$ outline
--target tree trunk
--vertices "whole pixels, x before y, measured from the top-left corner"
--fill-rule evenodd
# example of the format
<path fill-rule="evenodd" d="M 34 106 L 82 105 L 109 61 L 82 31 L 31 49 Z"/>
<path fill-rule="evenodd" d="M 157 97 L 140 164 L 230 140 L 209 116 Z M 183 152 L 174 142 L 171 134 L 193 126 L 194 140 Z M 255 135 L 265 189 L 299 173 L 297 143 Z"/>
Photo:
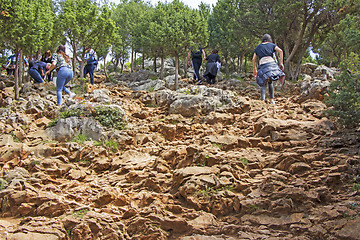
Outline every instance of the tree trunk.
<path fill-rule="evenodd" d="M 131 53 L 131 69 L 130 69 L 132 73 L 134 70 L 134 51 L 132 48 Z"/>
<path fill-rule="evenodd" d="M 245 54 L 244 63 L 244 70 L 245 74 L 247 70 L 246 66 L 247 68 L 247 58 Z"/>
<path fill-rule="evenodd" d="M 145 55 L 143 52 L 142 61 L 142 69 L 145 69 Z"/>
<path fill-rule="evenodd" d="M 76 74 L 76 43 L 74 42 L 72 43 L 73 53 L 72 63 L 73 71 L 73 75 L 75 78 Z"/>
<path fill-rule="evenodd" d="M 228 60 L 228 56 L 225 56 L 225 72 L 227 76 L 229 73 L 229 67 Z"/>
<path fill-rule="evenodd" d="M 18 68 L 19 70 L 19 50 L 16 46 L 15 52 L 16 60 L 14 76 L 15 84 L 14 88 L 15 94 L 15 100 L 18 100 L 19 98 L 19 76 L 18 72 L 19 74 Z"/>
<path fill-rule="evenodd" d="M 108 78 L 108 76 L 106 66 L 106 62 L 107 52 L 104 57 L 104 73 L 106 77 L 107 80 Z"/>
<path fill-rule="evenodd" d="M 164 67 L 165 61 L 164 60 L 164 56 L 161 56 L 161 66 L 160 75 L 160 79 L 163 80 L 164 76 Z"/>
<path fill-rule="evenodd" d="M 19 77 L 18 75 L 19 81 L 18 79 L 19 89 L 23 83 L 24 67 L 23 54 L 21 48 L 19 51 Z"/>
<path fill-rule="evenodd" d="M 176 53 L 175 58 L 175 92 L 178 88 L 178 84 L 179 70 L 179 57 Z"/>
<path fill-rule="evenodd" d="M 154 71 L 156 74 L 157 68 L 156 62 L 157 58 L 158 57 L 154 56 L 154 65 L 153 63 L 154 67 Z"/>

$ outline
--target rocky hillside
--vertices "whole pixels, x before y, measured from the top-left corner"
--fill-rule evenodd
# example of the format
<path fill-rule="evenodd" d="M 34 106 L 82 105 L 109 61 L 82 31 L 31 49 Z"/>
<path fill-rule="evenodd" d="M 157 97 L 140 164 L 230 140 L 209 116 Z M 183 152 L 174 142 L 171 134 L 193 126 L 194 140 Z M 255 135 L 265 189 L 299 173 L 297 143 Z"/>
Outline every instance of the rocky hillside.
<path fill-rule="evenodd" d="M 270 239 L 360 239 L 360 131 L 337 128 L 335 123 L 323 116 L 326 106 L 322 101 L 334 73 L 328 68 L 326 74 L 318 67 L 310 65 L 305 68 L 303 80 L 296 84 L 288 82 L 284 88 L 276 87 L 276 105 L 258 100 L 259 90 L 253 79 L 243 76 L 221 81 L 213 86 L 195 86 L 185 79 L 181 80 L 179 91 L 173 91 L 173 77 L 168 77 L 163 81 L 157 79 L 154 73 L 147 71 L 121 75 L 113 74 L 109 83 L 97 75 L 98 88 L 88 88 L 86 93 L 79 93 L 74 100 L 66 99 L 60 108 L 55 105 L 56 97 L 52 83 L 36 89 L 29 83 L 22 87 L 20 100 L 15 101 L 11 79 L 4 77 L 0 78 L 0 162 L 1 168 L 0 189 L 0 239 L 74 240 L 95 239 L 179 239 L 183 240 Z M 84 91 L 82 83 L 74 82 L 71 88 Z"/>

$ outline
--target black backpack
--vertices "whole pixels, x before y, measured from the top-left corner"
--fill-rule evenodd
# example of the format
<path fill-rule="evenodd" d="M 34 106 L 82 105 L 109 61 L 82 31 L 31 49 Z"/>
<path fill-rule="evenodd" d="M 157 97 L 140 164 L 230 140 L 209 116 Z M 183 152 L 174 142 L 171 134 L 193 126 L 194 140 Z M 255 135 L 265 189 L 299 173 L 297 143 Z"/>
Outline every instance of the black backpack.
<path fill-rule="evenodd" d="M 30 61 L 29 64 L 29 69 L 33 67 L 37 62 L 40 62 L 36 60 L 32 60 L 34 61 Z"/>
<path fill-rule="evenodd" d="M 192 51 L 191 53 L 191 57 L 194 58 L 201 58 L 202 56 L 202 52 L 200 48 L 198 51 Z"/>

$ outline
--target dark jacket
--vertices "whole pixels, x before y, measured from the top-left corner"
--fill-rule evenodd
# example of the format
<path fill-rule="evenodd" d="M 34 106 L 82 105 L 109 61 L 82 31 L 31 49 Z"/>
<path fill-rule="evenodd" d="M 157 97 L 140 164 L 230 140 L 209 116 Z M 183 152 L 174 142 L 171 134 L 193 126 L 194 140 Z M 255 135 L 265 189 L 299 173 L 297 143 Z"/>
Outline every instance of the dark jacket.
<path fill-rule="evenodd" d="M 256 80 L 258 85 L 263 87 L 266 82 L 266 80 L 270 78 L 273 81 L 279 80 L 280 78 L 284 78 L 285 76 L 284 72 L 280 69 L 276 62 L 267 62 L 269 63 L 261 64 L 258 68 Z"/>

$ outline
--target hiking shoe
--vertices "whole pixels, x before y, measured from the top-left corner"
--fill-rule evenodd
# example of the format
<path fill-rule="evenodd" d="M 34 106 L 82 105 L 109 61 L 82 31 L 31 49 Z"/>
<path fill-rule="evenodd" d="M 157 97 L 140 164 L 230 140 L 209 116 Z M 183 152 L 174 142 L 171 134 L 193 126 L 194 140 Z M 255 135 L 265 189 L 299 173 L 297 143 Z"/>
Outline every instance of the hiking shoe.
<path fill-rule="evenodd" d="M 270 103 L 274 105 L 275 105 L 275 101 L 273 100 L 271 100 Z"/>
<path fill-rule="evenodd" d="M 76 94 L 74 93 L 70 93 L 69 98 L 70 100 L 74 98 Z"/>

